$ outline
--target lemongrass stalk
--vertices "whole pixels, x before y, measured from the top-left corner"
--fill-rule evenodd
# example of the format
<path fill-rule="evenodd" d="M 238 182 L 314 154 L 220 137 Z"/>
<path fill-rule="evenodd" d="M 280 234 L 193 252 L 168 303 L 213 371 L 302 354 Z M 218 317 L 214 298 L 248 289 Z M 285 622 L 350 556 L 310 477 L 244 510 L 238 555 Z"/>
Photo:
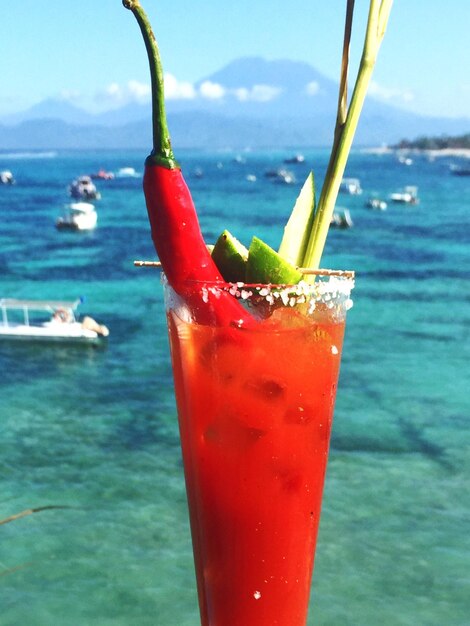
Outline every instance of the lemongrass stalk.
<path fill-rule="evenodd" d="M 344 124 L 341 124 L 341 113 L 339 113 L 335 129 L 335 140 L 318 204 L 313 225 L 303 263 L 304 267 L 315 268 L 319 266 L 341 182 L 343 177 L 353 140 L 381 43 L 384 36 L 393 0 L 371 0 L 364 46 L 355 86 Z M 340 94 L 340 107 L 342 99 Z"/>
<path fill-rule="evenodd" d="M 342 129 L 346 120 L 347 112 L 347 87 L 349 60 L 349 51 L 352 27 L 354 7 L 355 0 L 347 0 L 347 4 L 345 26 L 343 46 L 341 69 L 339 92 L 336 125 L 335 131 L 337 135 Z"/>

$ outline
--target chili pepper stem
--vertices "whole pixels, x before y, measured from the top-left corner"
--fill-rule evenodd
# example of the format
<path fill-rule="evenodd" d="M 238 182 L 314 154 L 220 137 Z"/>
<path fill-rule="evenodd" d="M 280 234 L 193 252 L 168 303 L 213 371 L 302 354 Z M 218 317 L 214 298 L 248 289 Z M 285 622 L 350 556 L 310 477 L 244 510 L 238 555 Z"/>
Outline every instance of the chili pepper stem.
<path fill-rule="evenodd" d="M 158 45 L 147 16 L 138 0 L 122 0 L 123 6 L 131 11 L 135 17 L 141 30 L 148 56 L 152 87 L 152 115 L 153 149 L 148 159 L 153 163 L 172 169 L 179 166 L 174 157 L 166 117 L 164 95 L 164 75 Z"/>

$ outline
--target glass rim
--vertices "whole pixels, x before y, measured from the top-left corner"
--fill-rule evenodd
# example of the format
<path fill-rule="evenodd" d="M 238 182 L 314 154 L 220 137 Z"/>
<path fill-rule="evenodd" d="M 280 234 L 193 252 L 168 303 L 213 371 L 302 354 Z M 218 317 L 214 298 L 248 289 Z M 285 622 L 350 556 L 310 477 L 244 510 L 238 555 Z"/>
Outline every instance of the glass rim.
<path fill-rule="evenodd" d="M 206 280 L 194 278 L 189 278 L 183 282 L 181 286 L 185 285 L 203 293 L 215 293 L 224 291 L 229 293 L 236 298 L 247 299 L 258 296 L 264 297 L 271 294 L 276 298 L 284 294 L 312 298 L 335 297 L 348 297 L 355 286 L 354 272 L 343 270 L 311 270 L 312 274 L 320 279 L 311 281 L 301 280 L 297 283 L 247 283 L 242 281 L 234 282 L 222 280 Z M 166 275 L 163 271 L 160 278 L 164 286 L 171 288 Z"/>

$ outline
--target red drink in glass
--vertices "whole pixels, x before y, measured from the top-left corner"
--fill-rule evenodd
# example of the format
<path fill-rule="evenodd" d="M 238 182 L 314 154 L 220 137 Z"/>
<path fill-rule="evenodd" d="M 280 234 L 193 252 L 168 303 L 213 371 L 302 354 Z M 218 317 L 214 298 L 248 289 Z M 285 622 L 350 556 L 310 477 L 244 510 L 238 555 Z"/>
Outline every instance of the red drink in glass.
<path fill-rule="evenodd" d="M 256 290 L 251 307 L 261 317 L 253 327 L 194 324 L 179 298 L 167 297 L 168 322 L 196 571 L 202 626 L 300 626 L 306 623 L 311 580 L 344 330 L 345 316 L 352 281 L 343 281 L 340 292 L 316 293 L 311 300 L 297 295 L 284 298 L 273 298 L 273 288 L 263 288 L 270 293 L 267 299 Z"/>

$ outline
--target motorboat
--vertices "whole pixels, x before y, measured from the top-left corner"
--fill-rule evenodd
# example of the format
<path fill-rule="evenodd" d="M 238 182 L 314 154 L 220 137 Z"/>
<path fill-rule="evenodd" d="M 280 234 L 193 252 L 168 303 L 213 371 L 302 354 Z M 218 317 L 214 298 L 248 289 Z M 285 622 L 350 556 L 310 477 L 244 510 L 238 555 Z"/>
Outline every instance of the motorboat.
<path fill-rule="evenodd" d="M 416 204 L 419 202 L 418 195 L 418 188 L 415 186 L 407 186 L 400 190 L 389 195 L 389 199 L 395 203 Z"/>
<path fill-rule="evenodd" d="M 349 209 L 342 209 L 344 210 L 334 212 L 330 223 L 330 227 L 344 229 L 348 229 L 353 226 L 353 222 L 350 213 Z"/>
<path fill-rule="evenodd" d="M 60 230 L 85 231 L 92 230 L 96 227 L 97 221 L 97 214 L 93 204 L 85 202 L 76 202 L 65 205 L 63 214 L 56 220 L 56 228 Z"/>
<path fill-rule="evenodd" d="M 96 200 L 101 198 L 101 194 L 97 190 L 97 189 L 90 176 L 80 176 L 72 182 L 69 188 L 69 192 L 72 197 L 76 199 L 89 200 L 95 199 Z"/>
<path fill-rule="evenodd" d="M 371 197 L 366 201 L 365 206 L 372 209 L 377 210 L 383 211 L 387 209 L 387 203 L 386 201 L 379 198 L 373 197 Z"/>
<path fill-rule="evenodd" d="M 109 329 L 87 315 L 80 321 L 76 315 L 76 311 L 82 299 L 70 301 L 32 300 L 0 298 L 0 309 L 1 313 L 0 326 L 0 339 L 36 341 L 46 341 L 74 343 L 98 343 L 109 335 Z"/>
<path fill-rule="evenodd" d="M 121 167 L 117 172 L 116 177 L 121 178 L 127 178 L 138 177 L 139 175 L 133 167 Z"/>
<path fill-rule="evenodd" d="M 0 171 L 0 184 L 11 185 L 15 183 L 15 180 L 11 171 L 7 170 L 2 170 L 4 171 Z"/>
<path fill-rule="evenodd" d="M 90 176 L 92 179 L 105 180 L 111 180 L 115 178 L 115 176 L 113 172 L 107 171 L 103 169 L 100 169 L 96 172 L 91 174 Z"/>
<path fill-rule="evenodd" d="M 399 155 L 398 158 L 398 162 L 405 165 L 409 165 L 408 166 L 413 164 L 413 159 L 404 155 Z"/>
<path fill-rule="evenodd" d="M 265 172 L 265 177 L 271 179 L 275 182 L 286 184 L 292 184 L 296 182 L 294 174 L 288 170 L 284 168 L 269 170 Z"/>
<path fill-rule="evenodd" d="M 470 166 L 469 166 L 450 165 L 450 170 L 453 175 L 460 176 L 470 176 Z"/>
<path fill-rule="evenodd" d="M 339 190 L 340 192 L 345 193 L 352 195 L 358 195 L 362 194 L 362 190 L 361 185 L 359 179 L 355 178 L 343 178 Z"/>
<path fill-rule="evenodd" d="M 300 154 L 297 154 L 293 156 L 285 159 L 283 163 L 290 164 L 298 164 L 302 163 L 306 160 L 305 159 L 304 155 Z"/>

